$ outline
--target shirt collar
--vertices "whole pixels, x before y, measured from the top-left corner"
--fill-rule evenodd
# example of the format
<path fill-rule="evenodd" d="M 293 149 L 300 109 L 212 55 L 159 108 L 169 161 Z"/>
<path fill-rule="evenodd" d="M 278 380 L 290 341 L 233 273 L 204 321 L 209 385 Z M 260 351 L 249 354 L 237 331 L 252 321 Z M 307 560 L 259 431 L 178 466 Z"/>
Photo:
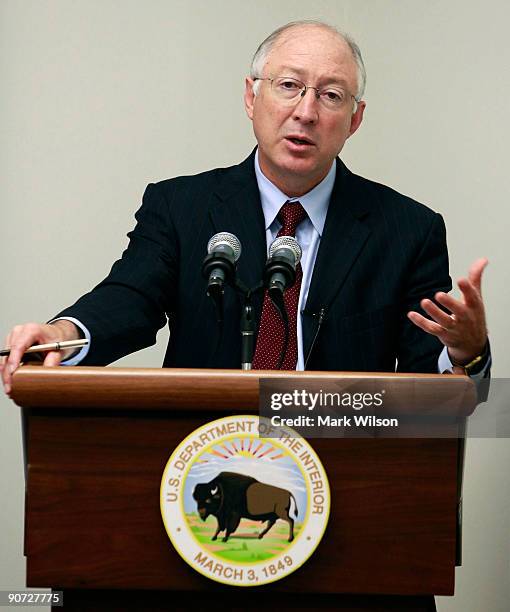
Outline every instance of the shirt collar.
<path fill-rule="evenodd" d="M 305 210 L 315 229 L 321 237 L 323 231 L 328 207 L 336 176 L 336 164 L 334 160 L 328 173 L 324 179 L 309 192 L 299 197 L 290 198 L 271 182 L 263 173 L 260 167 L 259 161 L 258 148 L 255 155 L 255 168 L 256 178 L 259 190 L 264 217 L 266 230 L 270 227 L 276 218 L 281 206 L 288 201 L 299 201 Z"/>

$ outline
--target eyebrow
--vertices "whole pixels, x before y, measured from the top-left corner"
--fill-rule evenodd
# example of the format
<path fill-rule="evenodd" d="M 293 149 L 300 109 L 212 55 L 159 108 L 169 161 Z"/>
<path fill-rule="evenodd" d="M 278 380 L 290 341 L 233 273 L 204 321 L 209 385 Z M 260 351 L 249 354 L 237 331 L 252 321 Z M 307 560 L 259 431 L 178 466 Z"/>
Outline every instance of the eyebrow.
<path fill-rule="evenodd" d="M 304 74 L 305 70 L 299 68 L 293 67 L 286 65 L 284 65 L 278 68 L 278 74 L 273 74 L 273 77 L 280 76 L 293 76 L 292 72 L 293 73 L 298 75 L 300 79 L 304 78 Z M 345 88 L 348 88 L 348 84 L 346 80 L 342 78 L 334 77 L 328 77 L 324 79 L 324 83 L 331 85 L 336 84 Z"/>

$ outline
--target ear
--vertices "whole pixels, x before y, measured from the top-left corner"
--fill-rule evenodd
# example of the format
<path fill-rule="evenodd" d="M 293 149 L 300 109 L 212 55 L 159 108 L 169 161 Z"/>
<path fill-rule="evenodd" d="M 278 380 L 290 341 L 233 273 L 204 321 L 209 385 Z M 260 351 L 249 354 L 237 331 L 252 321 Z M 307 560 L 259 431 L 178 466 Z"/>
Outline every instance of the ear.
<path fill-rule="evenodd" d="M 349 131 L 349 137 L 353 135 L 361 125 L 363 119 L 364 111 L 367 104 L 363 101 L 359 101 L 357 107 L 356 111 L 351 117 L 351 123 Z"/>
<path fill-rule="evenodd" d="M 253 121 L 253 110 L 255 95 L 253 91 L 254 81 L 250 77 L 246 77 L 245 82 L 245 88 L 244 97 L 245 109 L 248 116 Z"/>

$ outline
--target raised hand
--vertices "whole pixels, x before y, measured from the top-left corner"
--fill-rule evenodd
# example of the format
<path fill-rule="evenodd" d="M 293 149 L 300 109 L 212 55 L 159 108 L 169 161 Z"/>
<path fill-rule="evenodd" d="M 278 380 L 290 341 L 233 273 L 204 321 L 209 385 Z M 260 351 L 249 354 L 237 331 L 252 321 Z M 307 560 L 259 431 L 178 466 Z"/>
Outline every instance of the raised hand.
<path fill-rule="evenodd" d="M 426 332 L 438 337 L 447 348 L 452 362 L 462 365 L 467 364 L 484 351 L 487 341 L 487 333 L 484 304 L 482 299 L 481 286 L 482 274 L 489 261 L 485 257 L 477 260 L 471 265 L 467 278 L 460 278 L 457 284 L 462 294 L 460 301 L 450 295 L 440 291 L 434 295 L 435 300 L 449 312 L 446 312 L 429 299 L 424 299 L 419 303 L 423 309 L 430 317 L 429 319 L 414 311 L 408 312 L 408 318 L 416 325 Z"/>

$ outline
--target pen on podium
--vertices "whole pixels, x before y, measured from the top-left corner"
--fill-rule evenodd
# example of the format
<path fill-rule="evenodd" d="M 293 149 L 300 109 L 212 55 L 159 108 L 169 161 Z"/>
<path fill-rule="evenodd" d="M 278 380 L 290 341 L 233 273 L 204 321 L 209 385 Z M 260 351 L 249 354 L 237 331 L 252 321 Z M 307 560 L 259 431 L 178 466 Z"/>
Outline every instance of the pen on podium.
<path fill-rule="evenodd" d="M 80 339 L 78 340 L 73 340 L 49 343 L 46 344 L 34 345 L 28 348 L 24 352 L 24 354 L 43 352 L 66 350 L 72 348 L 80 348 L 86 346 L 90 342 L 86 339 Z M 6 356 L 10 355 L 11 349 L 7 348 L 0 350 L 0 356 Z"/>

